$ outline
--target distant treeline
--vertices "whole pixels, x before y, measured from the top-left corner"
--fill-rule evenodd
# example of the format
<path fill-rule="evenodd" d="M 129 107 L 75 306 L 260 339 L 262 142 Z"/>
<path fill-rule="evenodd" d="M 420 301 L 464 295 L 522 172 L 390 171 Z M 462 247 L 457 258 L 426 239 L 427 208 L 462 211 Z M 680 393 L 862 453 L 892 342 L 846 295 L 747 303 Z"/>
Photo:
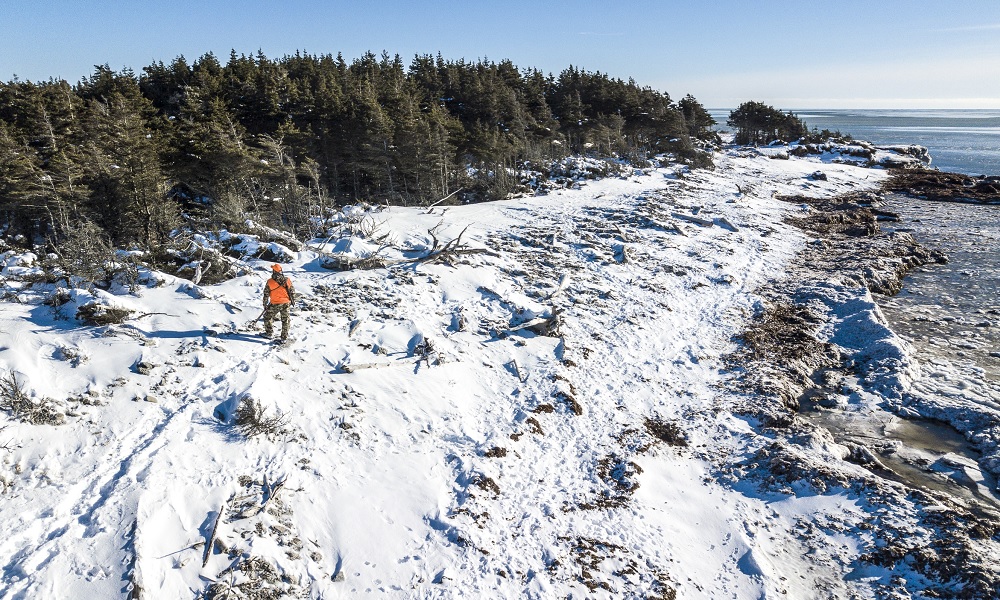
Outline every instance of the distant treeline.
<path fill-rule="evenodd" d="M 116 245 L 157 246 L 186 218 L 212 226 L 234 225 L 248 218 L 302 232 L 312 217 L 336 205 L 360 201 L 400 204 L 424 204 L 460 190 L 465 202 L 502 197 L 518 183 L 512 173 L 521 166 L 581 153 L 641 160 L 668 151 L 681 160 L 704 161 L 695 140 L 714 138 L 709 113 L 690 95 L 676 102 L 666 94 L 635 83 L 570 67 L 555 76 L 517 67 L 509 61 L 455 61 L 429 55 L 416 56 L 407 67 L 398 56 L 367 54 L 349 63 L 340 56 L 296 54 L 278 59 L 232 53 L 225 65 L 210 53 L 190 63 L 182 57 L 144 67 L 141 74 L 102 66 L 74 86 L 63 80 L 0 83 L 0 234 L 31 240 L 56 239 L 80 221 L 95 225 Z"/>

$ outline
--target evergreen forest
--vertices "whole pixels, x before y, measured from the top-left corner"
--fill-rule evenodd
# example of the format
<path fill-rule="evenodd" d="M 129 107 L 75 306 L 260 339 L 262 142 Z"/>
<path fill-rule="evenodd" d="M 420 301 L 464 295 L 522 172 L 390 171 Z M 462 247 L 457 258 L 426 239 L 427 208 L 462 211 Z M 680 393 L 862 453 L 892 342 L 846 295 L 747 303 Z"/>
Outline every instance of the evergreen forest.
<path fill-rule="evenodd" d="M 544 173 L 548 163 L 578 153 L 639 163 L 662 153 L 695 166 L 708 166 L 711 158 L 699 148 L 715 137 L 707 110 L 691 95 L 675 102 L 668 94 L 603 74 L 570 67 L 555 75 L 501 61 L 446 60 L 440 55 L 417 55 L 408 65 L 398 56 L 367 54 L 348 63 L 342 56 L 298 54 L 278 59 L 232 52 L 225 64 L 209 53 L 192 62 L 182 57 L 144 67 L 141 73 L 102 66 L 74 85 L 64 80 L 0 82 L 0 238 L 56 248 L 75 239 L 99 237 L 112 247 L 146 249 L 161 247 L 181 228 L 239 228 L 247 219 L 305 236 L 316 216 L 349 203 L 424 205 L 449 197 L 456 203 L 505 198 L 521 184 L 517 172 L 528 167 Z"/>

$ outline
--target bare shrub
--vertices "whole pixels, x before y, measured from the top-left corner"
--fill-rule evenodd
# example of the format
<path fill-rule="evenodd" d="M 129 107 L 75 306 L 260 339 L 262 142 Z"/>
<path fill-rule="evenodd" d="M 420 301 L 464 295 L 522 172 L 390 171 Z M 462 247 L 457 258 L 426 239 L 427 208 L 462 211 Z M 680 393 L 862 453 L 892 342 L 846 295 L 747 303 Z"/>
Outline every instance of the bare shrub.
<path fill-rule="evenodd" d="M 59 242 L 54 244 L 57 258 L 47 266 L 53 267 L 63 272 L 69 284 L 75 279 L 105 288 L 109 287 L 114 283 L 119 283 L 133 291 L 137 288 L 139 275 L 137 262 L 128 254 L 117 254 L 101 228 L 89 221 L 82 221 L 65 229 L 63 238 Z"/>
<path fill-rule="evenodd" d="M 241 401 L 235 415 L 235 424 L 246 438 L 251 438 L 260 435 L 271 438 L 283 432 L 287 417 L 279 411 L 275 416 L 266 416 L 264 408 L 259 400 L 250 396 L 246 396 Z"/>
<path fill-rule="evenodd" d="M 41 424 L 58 425 L 65 422 L 65 415 L 59 411 L 54 400 L 47 398 L 37 400 L 32 398 L 27 394 L 24 383 L 18 379 L 14 371 L 8 371 L 0 376 L 0 409 L 6 412 L 13 417 L 23 422 L 34 424 Z"/>
<path fill-rule="evenodd" d="M 99 326 L 124 323 L 130 317 L 134 311 L 123 308 L 111 307 L 95 303 L 89 303 L 80 307 L 76 314 L 76 318 L 89 325 L 97 325 Z"/>

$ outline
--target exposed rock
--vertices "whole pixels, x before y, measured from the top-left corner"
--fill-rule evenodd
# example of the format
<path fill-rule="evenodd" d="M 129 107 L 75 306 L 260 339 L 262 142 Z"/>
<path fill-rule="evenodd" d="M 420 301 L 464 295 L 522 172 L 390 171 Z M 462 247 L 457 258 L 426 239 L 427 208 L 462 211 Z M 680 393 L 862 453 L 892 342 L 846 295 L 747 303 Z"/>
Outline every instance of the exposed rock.
<path fill-rule="evenodd" d="M 932 200 L 969 202 L 989 204 L 1000 204 L 1000 177 L 973 177 L 962 174 L 923 169 L 902 171 L 894 174 L 884 185 L 884 189 L 888 191 L 904 193 L 914 197 Z"/>

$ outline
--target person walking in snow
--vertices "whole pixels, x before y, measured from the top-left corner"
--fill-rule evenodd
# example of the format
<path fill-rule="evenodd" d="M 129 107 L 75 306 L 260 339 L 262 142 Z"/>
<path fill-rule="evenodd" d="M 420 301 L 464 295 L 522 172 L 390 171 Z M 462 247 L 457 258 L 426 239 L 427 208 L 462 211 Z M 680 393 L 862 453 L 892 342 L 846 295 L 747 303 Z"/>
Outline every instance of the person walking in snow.
<path fill-rule="evenodd" d="M 291 305 L 294 300 L 294 292 L 291 280 L 283 274 L 281 264 L 272 264 L 272 277 L 266 281 L 263 295 L 264 317 L 264 336 L 270 338 L 273 334 L 272 320 L 280 316 L 281 324 L 281 340 L 284 341 L 288 339 Z"/>

